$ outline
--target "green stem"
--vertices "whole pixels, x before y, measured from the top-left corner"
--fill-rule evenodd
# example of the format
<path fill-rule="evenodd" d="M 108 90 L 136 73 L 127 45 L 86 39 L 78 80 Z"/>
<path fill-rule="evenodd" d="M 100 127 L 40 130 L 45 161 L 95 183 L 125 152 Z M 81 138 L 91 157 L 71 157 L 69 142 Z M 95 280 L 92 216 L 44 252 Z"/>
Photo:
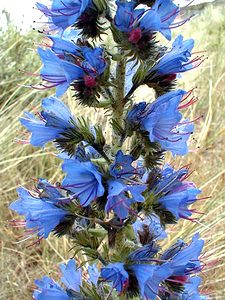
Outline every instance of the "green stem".
<path fill-rule="evenodd" d="M 125 94 L 125 85 L 126 65 L 126 58 L 124 58 L 117 62 L 116 73 L 115 86 L 116 84 L 115 91 L 115 97 L 112 107 L 113 112 L 112 116 L 114 120 L 119 126 L 123 127 L 123 122 L 124 108 L 126 103 L 124 98 Z M 114 151 L 117 152 L 117 151 L 121 145 L 121 137 L 113 130 L 112 140 Z M 121 50 L 120 49 L 119 54 L 123 55 L 123 51 Z"/>

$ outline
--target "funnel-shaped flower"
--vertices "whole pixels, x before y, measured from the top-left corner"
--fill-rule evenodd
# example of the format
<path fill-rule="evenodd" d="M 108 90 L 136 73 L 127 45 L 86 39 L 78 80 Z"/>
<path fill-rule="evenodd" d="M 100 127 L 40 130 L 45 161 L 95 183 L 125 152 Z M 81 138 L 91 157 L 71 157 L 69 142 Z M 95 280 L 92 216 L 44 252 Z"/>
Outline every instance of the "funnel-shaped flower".
<path fill-rule="evenodd" d="M 199 60 L 194 59 L 196 60 L 191 61 L 192 50 L 194 46 L 194 40 L 192 39 L 184 40 L 182 35 L 179 35 L 175 40 L 173 43 L 172 48 L 170 51 L 165 53 L 156 63 L 149 71 L 149 76 L 148 74 L 149 81 L 153 81 L 160 76 L 165 75 L 170 76 L 172 79 L 172 75 L 175 75 L 179 73 L 182 73 L 191 69 L 196 66 L 196 63 L 199 63 Z"/>
<path fill-rule="evenodd" d="M 70 299 L 66 291 L 57 283 L 52 279 L 46 276 L 45 276 L 40 280 L 35 280 L 35 284 L 37 287 L 33 294 L 33 298 L 36 300 L 54 300 L 52 299 L 61 300 L 68 300 Z"/>
<path fill-rule="evenodd" d="M 82 273 L 81 268 L 77 268 L 75 260 L 70 259 L 67 264 L 61 264 L 60 269 L 62 274 L 61 281 L 64 284 L 65 288 L 62 288 L 60 285 L 50 278 L 45 276 L 40 280 L 35 280 L 35 285 L 36 283 L 37 288 L 34 292 L 33 297 L 37 300 L 63 300 L 80 299 L 84 299 L 80 288 L 82 285 Z"/>
<path fill-rule="evenodd" d="M 116 215 L 121 219 L 125 219 L 128 215 L 130 211 L 131 214 L 136 214 L 135 211 L 131 209 L 131 205 L 137 202 L 144 202 L 145 200 L 144 195 L 143 197 L 142 192 L 146 189 L 146 185 L 126 185 L 119 181 L 115 180 L 109 180 L 108 185 L 108 193 L 107 202 L 105 208 L 106 213 L 109 213 L 112 209 Z"/>
<path fill-rule="evenodd" d="M 157 0 L 154 4 L 151 9 L 144 9 L 136 8 L 137 5 L 135 1 L 116 1 L 117 6 L 117 10 L 114 22 L 116 26 L 119 30 L 123 32 L 128 33 L 128 40 L 132 43 L 138 43 L 144 35 L 149 36 L 150 40 L 153 32 L 161 32 L 169 41 L 171 38 L 171 27 L 176 23 L 173 23 L 175 19 L 179 13 L 180 9 L 174 4 L 172 0 Z M 177 22 L 176 26 L 182 25 L 183 22 Z"/>
<path fill-rule="evenodd" d="M 42 104 L 43 110 L 40 115 L 40 119 L 37 118 L 32 114 L 28 112 L 25 112 L 23 117 L 20 120 L 21 124 L 26 127 L 29 132 L 31 132 L 31 136 L 30 143 L 34 146 L 39 147 L 43 147 L 47 143 L 61 137 L 61 134 L 67 130 L 75 126 L 71 123 L 72 117 L 71 113 L 67 107 L 63 102 L 58 99 L 54 97 L 50 97 L 42 100 Z"/>
<path fill-rule="evenodd" d="M 166 164 L 163 169 L 161 175 L 160 179 L 157 181 L 152 189 L 153 193 L 157 196 L 157 202 L 164 208 L 172 213 L 176 220 L 180 218 L 191 219 L 191 214 L 192 216 L 193 211 L 188 209 L 188 206 L 194 203 L 197 199 L 197 195 L 201 193 L 201 190 L 197 189 L 192 182 L 185 181 L 185 179 L 188 175 L 188 169 L 182 168 L 178 170 L 174 170 L 170 165 Z"/>
<path fill-rule="evenodd" d="M 68 61 L 60 59 L 52 50 L 48 49 L 44 50 L 38 47 L 38 53 L 42 61 L 43 65 L 40 74 L 41 78 L 52 85 L 48 86 L 43 86 L 47 88 L 56 87 L 56 96 L 60 96 L 66 92 L 72 82 L 80 79 L 84 77 L 84 72 L 82 68 Z"/>
<path fill-rule="evenodd" d="M 120 294 L 126 286 L 128 282 L 128 278 L 129 276 L 125 269 L 124 268 L 124 264 L 122 263 L 110 263 L 105 267 L 101 269 L 101 277 L 102 277 L 104 281 L 108 281 L 113 283 L 113 286 Z"/>
<path fill-rule="evenodd" d="M 100 197 L 104 194 L 104 188 L 102 184 L 102 176 L 100 172 L 99 172 L 94 164 L 90 162 L 81 162 L 77 160 L 65 160 L 62 167 L 63 171 L 67 174 L 62 183 L 62 186 L 73 193 L 75 197 L 79 199 L 80 205 L 85 207 L 89 205 L 93 201 Z"/>
<path fill-rule="evenodd" d="M 193 131 L 194 126 L 193 123 L 186 120 L 182 121 L 182 115 L 179 109 L 179 105 L 183 98 L 186 92 L 182 90 L 177 90 L 165 94 L 157 99 L 151 104 L 147 104 L 144 102 L 137 104 L 128 112 L 126 120 L 127 125 L 131 130 L 144 131 L 148 132 L 150 141 L 159 143 L 164 150 L 171 151 L 173 155 L 183 155 L 187 154 L 188 150 L 187 142 L 189 138 Z"/>
<path fill-rule="evenodd" d="M 89 0 L 62 0 L 64 1 L 53 0 L 52 4 L 50 8 L 40 3 L 36 4 L 38 9 L 46 16 L 50 18 L 49 19 L 50 24 L 52 23 L 54 29 L 59 29 L 57 28 L 64 30 L 75 23 L 78 19 L 91 3 L 93 1 Z"/>
<path fill-rule="evenodd" d="M 60 203 L 61 199 L 34 197 L 29 191 L 22 187 L 18 189 L 19 199 L 14 202 L 9 207 L 14 210 L 21 215 L 25 215 L 25 226 L 29 229 L 28 232 L 38 235 L 39 238 L 46 238 L 49 236 L 50 232 L 54 230 L 59 223 L 64 220 L 67 215 L 69 215 L 68 211 L 65 210 L 58 207 L 57 204 Z"/>
<path fill-rule="evenodd" d="M 48 49 L 46 50 L 39 48 L 38 52 L 43 64 L 40 74 L 43 80 L 49 83 L 49 85 L 41 84 L 40 89 L 46 89 L 56 87 L 56 95 L 60 96 L 72 85 L 78 94 L 77 96 L 80 101 L 84 100 L 88 104 L 93 102 L 89 98 L 96 93 L 96 90 L 99 85 L 98 80 L 105 70 L 107 65 L 104 56 L 104 49 L 99 47 L 95 48 L 91 48 L 85 46 L 81 47 L 75 46 L 71 41 L 58 37 L 52 37 L 53 42 L 52 49 Z"/>
<path fill-rule="evenodd" d="M 200 239 L 199 240 L 199 235 L 198 233 L 193 236 L 192 241 L 189 245 L 183 243 L 182 246 L 177 248 L 177 251 L 173 251 L 171 252 L 169 248 L 163 255 L 162 253 L 161 259 L 169 261 L 170 266 L 173 271 L 172 275 L 175 276 L 183 276 L 188 275 L 199 272 L 202 268 L 201 264 L 199 260 L 199 257 L 202 251 L 202 249 L 204 245 L 204 241 Z"/>

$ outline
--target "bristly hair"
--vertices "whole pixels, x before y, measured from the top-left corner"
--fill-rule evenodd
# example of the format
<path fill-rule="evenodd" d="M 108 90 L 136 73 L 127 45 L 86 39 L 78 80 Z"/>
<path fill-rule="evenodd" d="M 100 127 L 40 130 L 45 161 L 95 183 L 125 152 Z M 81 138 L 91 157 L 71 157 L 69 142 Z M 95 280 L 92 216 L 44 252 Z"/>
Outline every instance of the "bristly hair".
<path fill-rule="evenodd" d="M 139 296 L 140 292 L 139 294 L 139 287 L 137 279 L 133 271 L 133 270 L 130 269 L 128 265 L 128 267 L 125 266 L 125 270 L 128 272 L 129 276 L 129 284 L 126 290 L 126 293 L 127 299 L 131 299 Z"/>
<path fill-rule="evenodd" d="M 137 5 L 142 4 L 144 4 L 150 7 L 152 7 L 154 5 L 155 1 L 156 0 L 136 0 L 137 4 Z"/>
<path fill-rule="evenodd" d="M 161 224 L 165 226 L 167 224 L 176 224 L 177 222 L 176 218 L 175 217 L 171 212 L 167 210 L 159 204 L 157 203 L 153 203 L 153 209 L 155 213 L 159 216 Z"/>
<path fill-rule="evenodd" d="M 102 33 L 103 35 L 104 31 L 103 27 L 104 23 L 102 24 L 99 20 L 99 18 L 100 16 L 98 11 L 97 8 L 89 8 L 88 10 L 84 12 L 78 20 L 75 27 L 81 30 L 81 33 L 84 38 L 94 38 L 92 39 L 99 37 Z"/>
<path fill-rule="evenodd" d="M 138 59 L 136 60 L 144 61 L 148 59 L 150 57 L 155 57 L 157 53 L 157 48 L 156 43 L 157 45 L 158 41 L 156 41 L 156 35 L 155 33 L 151 33 L 151 35 L 147 34 L 143 34 L 143 35 L 137 43 L 133 43 L 128 40 L 128 38 L 127 34 L 119 31 L 115 26 L 111 26 L 111 28 L 114 38 L 118 44 L 123 50 L 127 51 L 127 56 L 132 58 L 131 59 L 133 60 Z"/>
<path fill-rule="evenodd" d="M 176 293 L 180 294 L 184 292 L 184 288 L 185 289 L 183 284 L 181 283 L 174 282 L 166 280 L 164 283 L 168 290 L 174 293 Z"/>
<path fill-rule="evenodd" d="M 175 89 L 176 85 L 176 75 L 159 75 L 153 79 L 146 77 L 144 81 L 144 84 L 148 85 L 149 87 L 154 89 L 157 97 L 162 95 Z"/>
<path fill-rule="evenodd" d="M 85 85 L 84 82 L 76 82 L 71 85 L 73 89 L 71 89 L 75 92 L 73 96 L 80 104 L 85 106 L 94 107 L 99 102 L 98 99 L 100 97 L 99 93 L 99 89 L 96 85 L 96 87 L 91 87 L 91 88 Z"/>
<path fill-rule="evenodd" d="M 144 144 L 145 146 L 144 161 L 144 166 L 149 169 L 151 169 L 161 164 L 163 159 L 164 159 L 165 150 L 163 150 L 160 144 L 156 142 L 150 142 L 150 141 L 147 135 L 145 135 L 143 139 Z"/>
<path fill-rule="evenodd" d="M 54 231 L 54 235 L 59 238 L 65 235 L 70 233 L 71 231 L 71 229 L 73 225 L 75 218 L 74 216 L 69 216 L 67 217 L 55 227 Z"/>

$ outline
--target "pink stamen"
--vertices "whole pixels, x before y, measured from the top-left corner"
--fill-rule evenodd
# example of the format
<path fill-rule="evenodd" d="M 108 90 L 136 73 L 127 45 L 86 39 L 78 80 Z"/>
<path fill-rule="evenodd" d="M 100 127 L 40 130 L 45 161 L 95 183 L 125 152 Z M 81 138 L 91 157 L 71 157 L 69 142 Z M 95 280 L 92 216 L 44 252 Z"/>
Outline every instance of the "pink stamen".
<path fill-rule="evenodd" d="M 175 9 L 163 19 L 162 18 L 161 22 L 165 22 L 175 15 L 178 14 L 180 9 L 179 8 L 179 7 Z"/>
<path fill-rule="evenodd" d="M 24 144 L 22 145 L 26 144 L 30 144 L 30 141 L 28 140 L 24 140 L 17 138 L 16 137 L 14 141 L 19 144 Z"/>
<path fill-rule="evenodd" d="M 20 69 L 18 71 L 29 76 L 39 77 L 41 75 L 39 74 L 33 73 L 24 71 Z"/>
<path fill-rule="evenodd" d="M 44 239 L 43 235 L 42 237 L 40 237 L 37 239 L 38 240 L 33 243 L 27 246 L 26 248 L 31 248 L 29 247 L 40 245 L 40 242 Z"/>
<path fill-rule="evenodd" d="M 185 125 L 193 123 L 197 121 L 198 121 L 198 120 L 203 118 L 203 114 L 202 116 L 200 116 L 192 120 L 192 121 L 178 122 L 178 125 Z"/>
<path fill-rule="evenodd" d="M 185 278 L 185 280 L 180 279 L 182 280 L 176 279 L 171 279 L 169 278 L 165 280 L 168 281 L 178 283 L 183 284 L 187 282 L 188 276 L 184 276 Z M 178 276 L 176 277 L 181 277 L 182 276 Z M 173 276 L 175 277 L 177 276 Z"/>
<path fill-rule="evenodd" d="M 181 181 L 183 181 L 190 177 L 195 171 L 195 170 L 192 171 L 182 177 Z"/>
<path fill-rule="evenodd" d="M 47 122 L 45 118 L 44 120 L 44 117 L 40 114 L 42 113 L 38 112 L 36 114 L 40 119 L 42 121 L 46 123 Z"/>
<path fill-rule="evenodd" d="M 186 108 L 192 105 L 198 101 L 199 99 L 196 97 L 192 97 L 188 102 L 182 105 L 178 106 L 178 109 L 181 109 Z"/>
<path fill-rule="evenodd" d="M 189 21 L 190 21 L 190 20 L 193 16 L 192 14 L 192 16 L 182 21 L 175 23 L 174 23 L 170 26 L 167 28 L 164 29 L 174 29 L 179 27 L 182 26 Z"/>

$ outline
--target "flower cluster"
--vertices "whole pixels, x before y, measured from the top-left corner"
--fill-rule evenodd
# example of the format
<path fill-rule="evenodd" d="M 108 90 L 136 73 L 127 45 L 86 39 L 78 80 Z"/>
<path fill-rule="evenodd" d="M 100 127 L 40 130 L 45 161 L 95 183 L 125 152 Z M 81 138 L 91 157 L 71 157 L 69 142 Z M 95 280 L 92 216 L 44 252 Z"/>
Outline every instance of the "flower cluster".
<path fill-rule="evenodd" d="M 189 180 L 189 165 L 177 168 L 163 161 L 165 152 L 170 152 L 174 158 L 188 154 L 190 137 L 194 129 L 194 121 L 183 116 L 183 110 L 197 101 L 192 91 L 176 90 L 176 80 L 179 74 L 197 67 L 202 61 L 202 57 L 192 57 L 194 44 L 192 39 L 186 40 L 180 35 L 173 41 L 171 49 L 160 46 L 156 36 L 161 33 L 167 40 L 171 40 L 171 30 L 184 24 L 188 19 L 176 19 L 182 10 L 171 0 L 142 1 L 68 0 L 61 1 L 53 0 L 51 7 L 37 2 L 37 7 L 48 19 L 49 30 L 45 30 L 47 42 L 37 50 L 43 65 L 39 74 L 44 83 L 33 87 L 37 89 L 55 89 L 55 95 L 42 99 L 42 111 L 34 113 L 25 112 L 19 121 L 26 129 L 30 138 L 25 143 L 37 147 L 47 147 L 53 142 L 57 157 L 62 163 L 62 176 L 58 182 L 51 182 L 39 177 L 34 188 L 18 187 L 18 198 L 9 207 L 25 218 L 11 221 L 13 227 L 25 227 L 25 239 L 36 237 L 38 242 L 52 234 L 59 238 L 64 235 L 71 239 L 76 260 L 61 265 L 61 285 L 47 276 L 35 281 L 37 287 L 32 297 L 37 300 L 57 299 L 61 300 L 88 299 L 98 300 L 131 299 L 138 297 L 142 299 L 187 300 L 202 300 L 207 298 L 198 291 L 202 280 L 198 275 L 204 265 L 201 254 L 204 243 L 196 232 L 189 244 L 180 239 L 169 247 L 162 247 L 161 240 L 168 238 L 167 225 L 176 223 L 183 219 L 196 222 L 198 211 L 191 206 L 196 202 L 201 191 Z M 72 112 L 60 98 L 71 87 L 78 105 L 89 106 L 103 110 L 105 119 L 94 124 L 87 116 Z M 155 91 L 155 100 L 145 99 L 135 103 L 133 95 L 137 88 L 146 84 Z M 110 37 L 110 43 L 104 37 L 104 33 Z"/>
<path fill-rule="evenodd" d="M 70 31 L 69 38 L 52 37 L 49 39 L 53 42 L 49 49 L 38 48 L 38 52 L 43 64 L 40 74 L 41 78 L 49 84 L 42 84 L 42 88 L 49 88 L 56 87 L 56 96 L 61 96 L 69 88 L 70 84 L 76 92 L 77 97 L 81 102 L 86 100 L 86 105 L 91 105 L 98 100 L 97 98 L 100 87 L 100 81 L 103 85 L 104 83 L 102 76 L 106 68 L 106 62 L 104 56 L 104 50 L 99 47 L 96 48 L 84 45 L 79 46 L 74 46 L 72 39 L 77 37 L 77 32 L 73 35 Z"/>

